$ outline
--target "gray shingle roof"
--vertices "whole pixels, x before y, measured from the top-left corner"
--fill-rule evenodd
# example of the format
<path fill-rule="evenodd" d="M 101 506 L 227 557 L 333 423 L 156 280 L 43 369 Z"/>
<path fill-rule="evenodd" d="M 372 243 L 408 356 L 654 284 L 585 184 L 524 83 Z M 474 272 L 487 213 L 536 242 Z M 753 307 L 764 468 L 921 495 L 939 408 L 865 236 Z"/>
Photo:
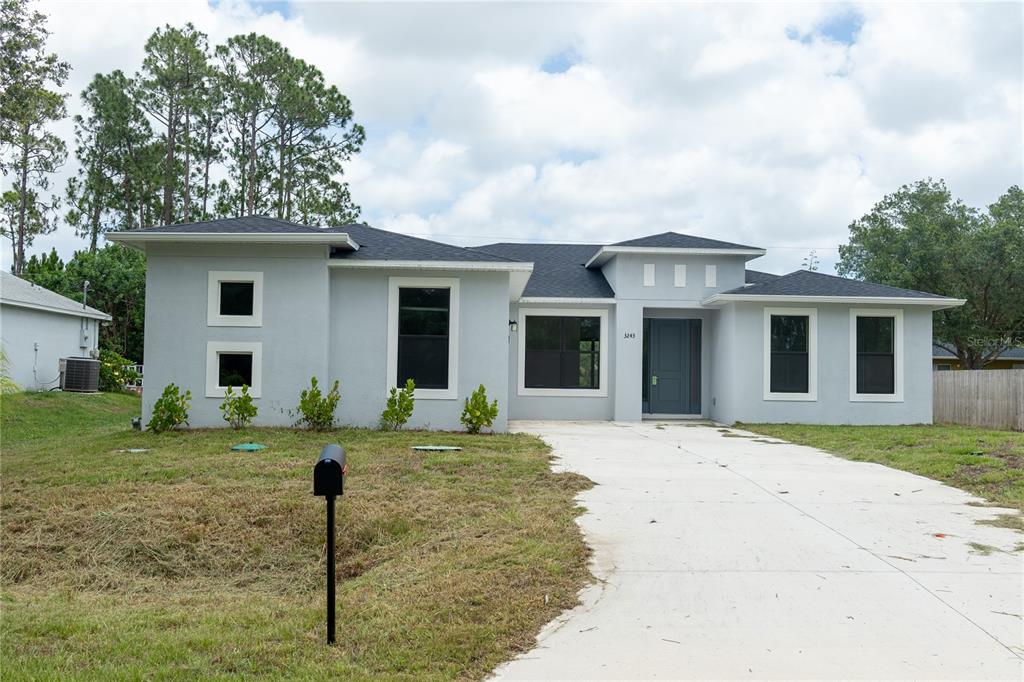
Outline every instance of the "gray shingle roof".
<path fill-rule="evenodd" d="M 747 269 L 745 272 L 745 282 L 748 284 L 758 284 L 772 281 L 780 277 L 780 275 Z"/>
<path fill-rule="evenodd" d="M 370 227 L 362 224 L 351 224 L 335 230 L 345 232 L 361 247 L 356 251 L 340 251 L 331 255 L 335 258 L 353 260 L 408 260 L 431 261 L 490 262 L 509 262 L 517 259 L 468 248 L 451 245 Z"/>
<path fill-rule="evenodd" d="M 660 248 L 688 248 L 711 249 L 756 249 L 760 248 L 691 235 L 687 235 L 669 231 L 662 233 L 624 241 L 612 244 L 613 246 Z"/>
<path fill-rule="evenodd" d="M 497 243 L 473 248 L 473 251 L 495 255 L 515 260 L 533 262 L 534 268 L 523 295 L 529 297 L 590 298 L 614 298 L 614 292 L 600 270 L 586 268 L 585 264 L 601 246 L 599 245 Z"/>
<path fill-rule="evenodd" d="M 945 299 L 945 296 L 856 280 L 810 271 L 800 270 L 771 280 L 722 292 L 724 294 L 733 294 L 773 296 L 821 296 L 844 297 L 888 297 Z"/>
<path fill-rule="evenodd" d="M 997 359 L 1002 360 L 1024 360 L 1024 347 L 1015 347 L 1007 349 L 1000 354 Z M 933 357 L 938 358 L 946 358 L 955 359 L 957 356 L 953 353 L 937 345 L 933 345 Z"/>
<path fill-rule="evenodd" d="M 90 307 L 27 281 L 5 271 L 0 271 L 0 302 L 12 305 L 40 309 L 45 309 L 56 313 L 73 315 L 106 320 L 111 320 L 109 315 L 97 309 Z"/>
<path fill-rule="evenodd" d="M 322 232 L 324 228 L 303 225 L 288 221 L 261 215 L 252 215 L 233 218 L 220 219 L 202 222 L 187 223 L 146 228 L 143 232 L 172 233 L 311 233 Z M 343 228 L 336 231 L 345 231 Z"/>

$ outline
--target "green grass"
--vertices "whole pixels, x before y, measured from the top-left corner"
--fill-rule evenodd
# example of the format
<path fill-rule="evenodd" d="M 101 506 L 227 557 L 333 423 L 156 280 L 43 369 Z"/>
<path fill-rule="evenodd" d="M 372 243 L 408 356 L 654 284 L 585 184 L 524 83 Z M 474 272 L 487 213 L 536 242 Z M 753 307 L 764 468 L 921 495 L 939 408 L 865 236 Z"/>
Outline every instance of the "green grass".
<path fill-rule="evenodd" d="M 970 492 L 997 506 L 1015 508 L 1024 512 L 1024 433 L 953 425 L 886 426 L 835 426 L 772 424 L 736 425 L 747 430 L 828 451 L 851 460 L 874 462 L 929 477 Z M 1024 517 L 1003 515 L 998 524 L 1024 530 Z"/>
<path fill-rule="evenodd" d="M 550 472 L 548 450 L 540 440 L 522 435 L 481 436 L 344 430 L 319 435 L 287 429 L 203 430 L 155 435 L 125 428 L 140 406 L 134 396 L 53 394 L 5 395 L 0 412 L 2 503 L 0 510 L 0 569 L 2 612 L 0 647 L 4 679 L 238 679 L 250 677 L 316 679 L 480 679 L 497 664 L 530 647 L 540 626 L 577 602 L 577 592 L 588 580 L 588 552 L 575 523 L 575 494 L 590 484 L 580 476 Z M 324 646 L 324 501 L 311 495 L 311 468 L 322 444 L 337 441 L 348 449 L 350 470 L 345 497 L 338 502 L 338 645 Z M 463 446 L 462 452 L 413 453 L 408 446 L 425 442 Z M 229 445 L 250 439 L 269 445 L 265 452 L 231 453 Z"/>

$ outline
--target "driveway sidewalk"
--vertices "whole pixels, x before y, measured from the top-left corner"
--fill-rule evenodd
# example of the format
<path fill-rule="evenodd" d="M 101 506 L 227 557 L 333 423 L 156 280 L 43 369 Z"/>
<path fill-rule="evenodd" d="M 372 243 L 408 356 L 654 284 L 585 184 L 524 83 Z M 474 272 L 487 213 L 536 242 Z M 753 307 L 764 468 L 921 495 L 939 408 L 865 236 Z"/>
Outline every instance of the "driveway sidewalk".
<path fill-rule="evenodd" d="M 682 423 L 591 423 L 517 422 L 510 428 L 543 436 L 560 458 L 555 467 L 579 472 L 599 484 L 579 497 L 587 512 L 578 520 L 594 552 L 593 570 L 599 581 L 583 593 L 583 604 L 547 626 L 534 649 L 495 671 L 498 679 L 836 679 L 1021 679 L 1024 674 L 1024 637 L 1022 633 L 1024 554 L 1012 552 L 1023 536 L 1007 529 L 975 524 L 1003 510 L 968 505 L 977 498 L 931 480 L 875 464 L 851 462 L 820 451 L 734 430 Z"/>

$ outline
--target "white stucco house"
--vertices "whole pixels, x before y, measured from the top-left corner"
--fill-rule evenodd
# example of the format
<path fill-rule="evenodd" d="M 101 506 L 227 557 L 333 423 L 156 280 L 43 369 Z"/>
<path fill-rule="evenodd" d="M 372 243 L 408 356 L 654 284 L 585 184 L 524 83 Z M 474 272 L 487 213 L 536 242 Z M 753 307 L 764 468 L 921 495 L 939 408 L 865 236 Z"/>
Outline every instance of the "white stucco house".
<path fill-rule="evenodd" d="M 41 287 L 7 272 L 0 272 L 0 336 L 3 350 L 8 356 L 8 375 L 23 390 L 45 390 L 60 386 L 60 358 L 89 357 L 98 349 L 99 323 L 112 319 L 108 314 Z"/>
<path fill-rule="evenodd" d="M 761 248 L 670 232 L 613 244 L 495 244 L 467 249 L 359 225 L 322 229 L 255 216 L 108 234 L 109 239 L 147 253 L 144 420 L 163 387 L 171 381 L 193 392 L 192 426 L 222 426 L 219 407 L 226 385 L 249 384 L 259 409 L 258 424 L 292 425 L 299 394 L 312 377 L 341 383 L 340 422 L 354 425 L 375 426 L 389 389 L 412 377 L 418 386 L 412 427 L 458 429 L 463 400 L 481 383 L 500 402 L 499 431 L 512 419 L 640 420 L 646 417 L 702 417 L 719 421 L 886 424 L 931 422 L 932 313 L 964 301 L 806 271 L 777 276 L 746 269 L 748 263 L 766 253 Z"/>

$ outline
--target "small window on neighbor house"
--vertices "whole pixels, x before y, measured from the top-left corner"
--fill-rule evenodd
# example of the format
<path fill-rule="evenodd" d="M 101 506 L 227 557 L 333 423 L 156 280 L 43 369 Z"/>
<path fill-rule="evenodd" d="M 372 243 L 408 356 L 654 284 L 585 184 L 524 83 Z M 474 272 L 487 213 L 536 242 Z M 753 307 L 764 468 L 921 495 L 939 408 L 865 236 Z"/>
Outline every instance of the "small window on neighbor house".
<path fill-rule="evenodd" d="M 449 326 L 451 290 L 447 288 L 399 288 L 398 327 L 397 386 L 403 386 L 410 377 L 418 389 L 447 389 L 449 372 Z"/>
<path fill-rule="evenodd" d="M 525 388 L 599 389 L 600 380 L 600 317 L 567 317 L 527 315 L 525 319 Z"/>
<path fill-rule="evenodd" d="M 771 315 L 770 330 L 770 393 L 809 393 L 809 317 L 792 315 Z"/>
<path fill-rule="evenodd" d="M 220 289 L 219 296 L 219 315 L 224 316 L 252 316 L 254 307 L 254 282 L 250 281 L 237 282 L 227 281 L 219 282 Z"/>
<path fill-rule="evenodd" d="M 705 266 L 705 287 L 709 288 L 713 288 L 717 286 L 717 266 L 709 264 Z"/>
<path fill-rule="evenodd" d="M 887 316 L 867 316 L 861 315 L 856 317 L 856 394 L 877 394 L 888 395 L 895 394 L 895 318 Z"/>
<path fill-rule="evenodd" d="M 935 366 L 935 371 L 951 371 L 953 366 L 949 363 L 937 363 Z M 1021 366 L 1024 367 L 1024 365 Z"/>
<path fill-rule="evenodd" d="M 230 387 L 253 386 L 253 353 L 229 353 L 218 353 L 218 387 Z"/>
<path fill-rule="evenodd" d="M 643 265 L 643 287 L 655 287 L 655 264 L 648 263 Z"/>

